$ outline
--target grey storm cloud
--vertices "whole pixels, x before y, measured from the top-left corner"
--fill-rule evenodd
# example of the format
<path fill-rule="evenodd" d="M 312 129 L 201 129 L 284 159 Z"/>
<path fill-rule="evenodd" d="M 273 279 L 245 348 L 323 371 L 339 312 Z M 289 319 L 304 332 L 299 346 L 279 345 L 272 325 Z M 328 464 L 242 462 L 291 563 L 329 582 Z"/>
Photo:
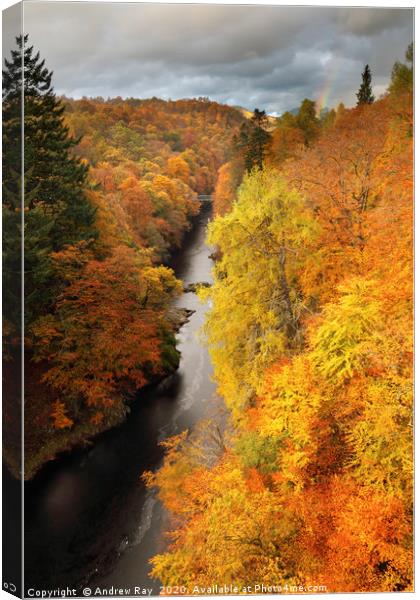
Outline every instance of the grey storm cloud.
<path fill-rule="evenodd" d="M 403 59 L 406 48 L 413 38 L 413 11 L 408 9 L 350 8 L 183 4 L 33 2 L 24 3 L 24 29 L 54 74 L 54 85 L 57 93 L 74 97 L 89 96 L 145 98 L 155 96 L 172 99 L 201 96 L 207 96 L 220 102 L 241 105 L 251 109 L 257 106 L 273 113 L 279 113 L 298 106 L 304 97 L 317 99 L 323 92 L 329 107 L 341 101 L 353 106 L 363 67 L 368 63 L 373 71 L 374 92 L 379 95 L 386 90 L 392 66 L 397 59 Z"/>

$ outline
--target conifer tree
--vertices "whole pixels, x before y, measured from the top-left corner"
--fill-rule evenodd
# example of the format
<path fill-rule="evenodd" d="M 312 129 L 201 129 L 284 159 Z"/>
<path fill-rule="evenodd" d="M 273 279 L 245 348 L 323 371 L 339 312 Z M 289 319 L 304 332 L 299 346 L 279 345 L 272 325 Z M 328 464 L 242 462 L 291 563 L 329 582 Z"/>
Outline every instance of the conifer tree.
<path fill-rule="evenodd" d="M 243 155 L 246 170 L 249 172 L 255 167 L 262 170 L 267 148 L 271 139 L 271 134 L 267 131 L 268 121 L 266 111 L 256 108 L 252 117 L 249 122 L 243 124 L 241 128 L 239 139 L 237 143 L 240 151 Z"/>
<path fill-rule="evenodd" d="M 25 244 L 25 312 L 28 319 L 48 308 L 57 282 L 52 281 L 52 273 L 49 267 L 49 253 L 79 241 L 95 239 L 97 234 L 94 224 L 96 212 L 85 195 L 88 167 L 72 154 L 71 150 L 79 142 L 70 136 L 63 119 L 64 105 L 56 96 L 51 83 L 53 73 L 45 67 L 45 63 L 27 42 L 29 36 L 18 36 L 16 40 L 18 49 L 12 50 L 11 60 L 6 60 L 3 72 L 3 205 L 6 237 L 5 280 L 10 280 L 11 294 L 16 286 L 12 284 L 12 279 L 16 279 L 16 269 L 18 258 L 19 239 L 22 233 L 20 220 L 22 187 L 21 174 L 22 123 L 25 138 L 24 157 L 24 222 Z M 22 121 L 22 81 L 24 117 Z"/>
<path fill-rule="evenodd" d="M 366 65 L 364 70 L 362 73 L 362 82 L 359 89 L 357 93 L 357 101 L 358 99 L 357 105 L 359 106 L 365 104 L 372 104 L 375 98 L 372 93 L 371 81 L 372 81 L 371 73 L 369 65 Z"/>

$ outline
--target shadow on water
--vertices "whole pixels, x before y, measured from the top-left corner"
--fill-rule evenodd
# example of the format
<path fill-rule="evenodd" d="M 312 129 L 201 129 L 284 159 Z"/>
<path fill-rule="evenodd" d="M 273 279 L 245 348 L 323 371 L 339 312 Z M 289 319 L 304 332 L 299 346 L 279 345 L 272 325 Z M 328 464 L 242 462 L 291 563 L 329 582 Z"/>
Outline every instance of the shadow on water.
<path fill-rule="evenodd" d="M 153 589 L 154 595 L 159 593 L 159 583 L 148 578 L 149 558 L 165 548 L 163 532 L 166 517 L 163 509 L 152 491 L 146 489 L 140 477 L 145 470 L 155 470 L 161 463 L 164 454 L 159 442 L 169 436 L 188 428 L 220 406 L 211 377 L 211 366 L 207 350 L 197 337 L 207 309 L 193 293 L 181 295 L 176 302 L 177 306 L 196 311 L 178 333 L 178 346 L 182 356 L 179 370 L 169 381 L 140 393 L 125 423 L 101 435 L 90 449 L 75 452 L 45 467 L 34 480 L 26 484 L 25 517 L 25 555 L 26 589 L 76 588 L 80 591 L 83 586 L 120 587 L 133 591 L 135 586 Z M 205 229 L 211 213 L 211 206 L 205 204 L 192 229 L 186 237 L 183 250 L 174 257 L 172 265 L 178 277 L 188 283 L 211 280 L 210 248 L 205 245 Z"/>

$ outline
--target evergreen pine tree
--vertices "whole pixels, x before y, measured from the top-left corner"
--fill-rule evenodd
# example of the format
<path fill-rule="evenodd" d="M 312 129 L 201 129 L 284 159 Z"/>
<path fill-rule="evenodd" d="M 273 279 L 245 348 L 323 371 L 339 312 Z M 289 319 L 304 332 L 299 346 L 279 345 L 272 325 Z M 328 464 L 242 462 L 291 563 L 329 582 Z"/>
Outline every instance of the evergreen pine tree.
<path fill-rule="evenodd" d="M 239 150 L 243 155 L 246 170 L 249 172 L 255 167 L 262 170 L 267 147 L 271 139 L 271 134 L 267 131 L 268 121 L 267 116 L 264 110 L 260 110 L 256 108 L 252 117 L 249 121 L 243 124 L 240 131 L 239 141 L 237 143 Z"/>
<path fill-rule="evenodd" d="M 369 65 L 366 65 L 364 70 L 362 73 L 362 82 L 359 89 L 357 93 L 357 105 L 359 106 L 365 104 L 369 104 L 373 103 L 375 98 L 372 93 L 371 81 L 372 79 L 370 70 Z"/>
<path fill-rule="evenodd" d="M 51 84 L 52 74 L 45 66 L 45 62 L 27 43 L 27 36 L 18 36 L 16 50 L 12 51 L 11 60 L 6 60 L 3 75 L 3 210 L 5 221 L 5 284 L 10 280 L 10 303 L 18 290 L 12 280 L 17 278 L 16 269 L 20 259 L 19 240 L 21 233 L 21 190 L 22 94 L 22 61 L 24 66 L 23 106 L 24 110 L 24 223 L 25 245 L 25 313 L 28 321 L 47 310 L 56 292 L 57 284 L 51 272 L 49 254 L 81 240 L 93 240 L 98 236 L 95 227 L 95 210 L 85 195 L 88 168 L 70 151 L 79 142 L 71 137 L 63 119 L 64 105 L 55 95 Z"/>

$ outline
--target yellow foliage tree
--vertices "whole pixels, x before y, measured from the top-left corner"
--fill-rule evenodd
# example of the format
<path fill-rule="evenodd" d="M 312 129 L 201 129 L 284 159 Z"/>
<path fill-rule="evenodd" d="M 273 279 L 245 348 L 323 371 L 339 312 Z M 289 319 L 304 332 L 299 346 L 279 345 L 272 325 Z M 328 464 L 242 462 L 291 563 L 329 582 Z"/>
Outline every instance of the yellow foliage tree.
<path fill-rule="evenodd" d="M 209 242 L 220 248 L 221 260 L 216 263 L 214 270 L 215 282 L 210 291 L 203 291 L 202 295 L 211 299 L 212 309 L 208 316 L 205 329 L 220 391 L 237 417 L 255 394 L 262 373 L 281 353 L 290 352 L 301 342 L 300 316 L 305 307 L 299 288 L 297 279 L 299 267 L 303 263 L 308 243 L 316 233 L 315 225 L 298 194 L 289 190 L 277 171 L 268 170 L 254 172 L 244 180 L 231 212 L 215 220 L 209 227 Z"/>

